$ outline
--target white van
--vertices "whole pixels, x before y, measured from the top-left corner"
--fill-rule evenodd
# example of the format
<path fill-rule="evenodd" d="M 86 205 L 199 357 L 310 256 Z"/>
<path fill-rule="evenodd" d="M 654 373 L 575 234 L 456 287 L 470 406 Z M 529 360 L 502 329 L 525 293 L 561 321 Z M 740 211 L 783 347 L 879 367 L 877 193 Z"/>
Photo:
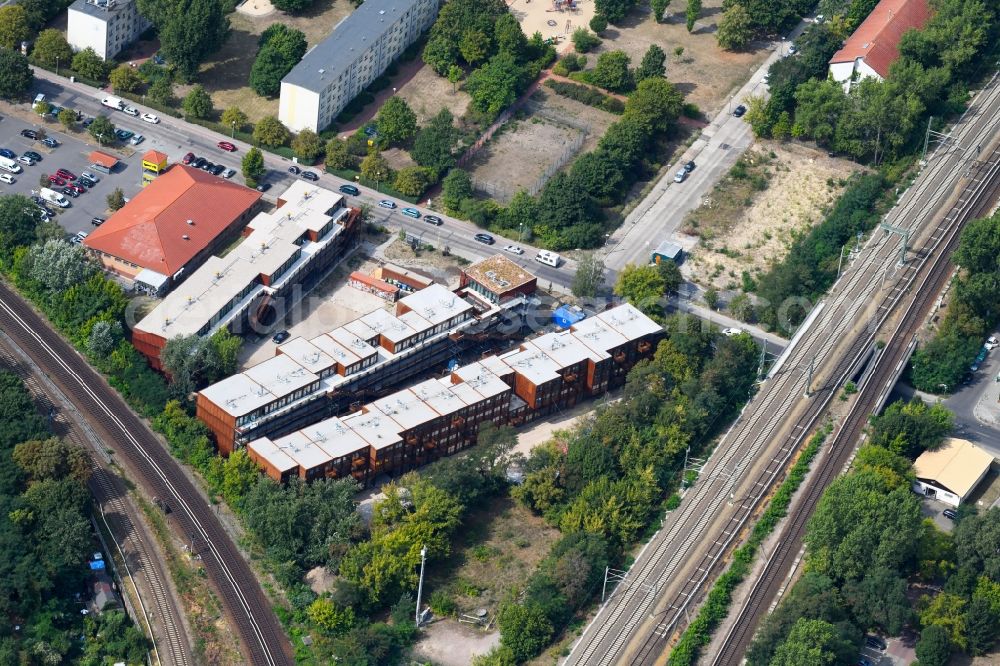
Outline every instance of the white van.
<path fill-rule="evenodd" d="M 22 172 L 22 167 L 14 160 L 1 156 L 0 157 L 0 168 L 11 173 L 18 174 Z"/>
<path fill-rule="evenodd" d="M 67 208 L 70 206 L 70 202 L 60 193 L 48 188 L 42 188 L 40 191 L 41 198 L 62 208 Z"/>
<path fill-rule="evenodd" d="M 558 267 L 561 261 L 561 257 L 556 253 L 545 250 L 539 250 L 538 254 L 536 255 L 535 260 L 546 265 L 554 267 Z"/>

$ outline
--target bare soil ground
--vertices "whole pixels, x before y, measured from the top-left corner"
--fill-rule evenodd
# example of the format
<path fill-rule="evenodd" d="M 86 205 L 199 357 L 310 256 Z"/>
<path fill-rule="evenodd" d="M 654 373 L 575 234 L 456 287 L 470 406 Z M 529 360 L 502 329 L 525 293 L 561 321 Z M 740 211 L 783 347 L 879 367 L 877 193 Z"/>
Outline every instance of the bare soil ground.
<path fill-rule="evenodd" d="M 420 249 L 417 253 L 404 241 L 397 239 L 379 249 L 375 256 L 403 267 L 416 269 L 434 278 L 437 282 L 447 285 L 457 285 L 461 270 L 461 264 L 458 258 L 453 255 L 444 255 L 440 250 L 447 245 L 447 232 L 440 231 L 437 227 L 426 229 L 423 238 L 424 243 L 433 246 L 435 250 Z"/>
<path fill-rule="evenodd" d="M 443 618 L 423 627 L 421 639 L 417 642 L 412 651 L 412 656 L 421 663 L 428 662 L 437 666 L 468 666 L 475 656 L 485 654 L 500 642 L 500 632 L 495 627 L 489 631 L 461 623 L 451 618 Z"/>
<path fill-rule="evenodd" d="M 424 125 L 443 108 L 448 108 L 455 118 L 460 118 L 465 113 L 470 101 L 470 97 L 467 93 L 460 89 L 456 91 L 453 86 L 446 78 L 438 76 L 430 66 L 422 66 L 415 75 L 398 90 L 397 95 L 403 98 L 415 113 L 419 125 Z"/>
<path fill-rule="evenodd" d="M 353 4 L 348 0 L 317 0 L 310 10 L 293 17 L 277 10 L 265 16 L 252 16 L 238 12 L 229 15 L 231 29 L 229 37 L 216 54 L 207 62 L 202 65 L 198 80 L 210 94 L 216 108 L 220 110 L 233 106 L 241 108 L 253 123 L 266 115 L 278 115 L 278 99 L 263 98 L 249 88 L 248 79 L 258 49 L 257 42 L 261 33 L 272 24 L 281 23 L 304 32 L 309 48 L 326 38 L 337 24 L 353 10 Z M 177 93 L 180 98 L 186 93 L 188 88 L 179 88 Z"/>
<path fill-rule="evenodd" d="M 643 55 L 651 44 L 658 44 L 667 53 L 666 76 L 685 96 L 685 101 L 695 104 L 711 117 L 729 101 L 729 96 L 742 85 L 768 55 L 765 48 L 736 53 L 724 51 L 716 43 L 717 22 L 722 16 L 722 0 L 704 0 L 701 14 L 692 33 L 687 32 L 684 15 L 686 4 L 678 1 L 672 2 L 666 12 L 663 23 L 656 24 L 647 3 L 640 3 L 619 26 L 611 26 L 601 35 L 605 42 L 589 56 L 591 68 L 600 53 L 621 49 L 631 57 L 633 67 L 640 63 Z M 683 55 L 679 58 L 673 54 L 678 47 L 684 47 Z"/>
<path fill-rule="evenodd" d="M 537 31 L 545 38 L 555 38 L 559 40 L 557 47 L 560 51 L 568 42 L 569 38 L 574 30 L 579 27 L 586 27 L 596 11 L 594 0 L 576 0 L 577 9 L 555 10 L 553 0 L 508 0 L 509 10 L 519 21 L 525 34 L 530 37 Z"/>
<path fill-rule="evenodd" d="M 861 167 L 846 160 L 828 157 L 824 152 L 796 143 L 760 142 L 747 153 L 748 160 L 757 160 L 747 168 L 751 174 L 758 174 L 769 180 L 765 190 L 757 192 L 750 179 L 723 178 L 709 200 L 685 219 L 684 232 L 701 237 L 702 241 L 693 251 L 683 270 L 688 278 L 700 285 L 726 289 L 738 288 L 744 270 L 755 276 L 785 255 L 795 235 L 821 221 L 824 214 L 842 192 L 846 179 Z"/>

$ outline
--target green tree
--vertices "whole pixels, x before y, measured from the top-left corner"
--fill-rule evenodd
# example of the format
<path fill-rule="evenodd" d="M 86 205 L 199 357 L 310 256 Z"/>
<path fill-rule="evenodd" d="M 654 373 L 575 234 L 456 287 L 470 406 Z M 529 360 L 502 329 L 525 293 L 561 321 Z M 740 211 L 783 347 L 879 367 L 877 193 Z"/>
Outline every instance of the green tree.
<path fill-rule="evenodd" d="M 594 49 L 602 43 L 601 39 L 590 33 L 585 27 L 579 27 L 574 30 L 571 40 L 577 53 L 586 53 Z"/>
<path fill-rule="evenodd" d="M 971 516 L 960 521 L 955 530 L 955 541 L 959 564 L 984 574 L 994 581 L 1000 581 L 1000 554 L 995 545 L 1000 542 L 1000 508 L 992 508 L 980 516 Z"/>
<path fill-rule="evenodd" d="M 185 115 L 190 118 L 205 119 L 210 117 L 214 111 L 212 100 L 204 87 L 199 84 L 194 86 L 191 90 L 184 98 L 182 105 Z"/>
<path fill-rule="evenodd" d="M 153 22 L 157 30 L 163 56 L 175 69 L 182 79 L 189 80 L 194 77 L 200 64 L 221 45 L 228 31 L 228 19 L 224 16 L 221 3 L 216 0 L 139 0 L 138 10 Z"/>
<path fill-rule="evenodd" d="M 509 53 L 519 60 L 523 58 L 528 50 L 528 41 L 524 34 L 518 21 L 510 12 L 500 15 L 494 25 L 494 39 L 498 51 Z"/>
<path fill-rule="evenodd" d="M 106 196 L 106 202 L 109 210 L 114 211 L 120 210 L 126 204 L 123 190 L 120 188 L 116 188 Z"/>
<path fill-rule="evenodd" d="M 591 19 L 588 25 L 595 34 L 599 35 L 607 29 L 608 25 L 608 20 L 603 14 L 595 14 Z"/>
<path fill-rule="evenodd" d="M 671 260 L 663 260 L 656 264 L 657 269 L 664 281 L 664 293 L 667 295 L 675 295 L 683 282 L 683 277 L 677 264 Z"/>
<path fill-rule="evenodd" d="M 724 13 L 719 23 L 716 37 L 719 46 L 724 49 L 732 51 L 744 49 L 753 37 L 753 30 L 751 17 L 745 6 L 734 2 Z"/>
<path fill-rule="evenodd" d="M 708 308 L 712 310 L 716 310 L 719 303 L 719 296 L 718 292 L 715 288 L 711 286 L 705 290 L 703 297 Z"/>
<path fill-rule="evenodd" d="M 907 581 L 896 573 L 883 567 L 869 572 L 860 581 L 850 581 L 845 585 L 843 593 L 845 599 L 852 609 L 862 627 L 881 627 L 890 635 L 898 635 L 913 616 L 912 605 L 907 596 Z"/>
<path fill-rule="evenodd" d="M 460 134 L 453 124 L 453 116 L 447 108 L 443 108 L 432 118 L 428 124 L 417 132 L 410 152 L 411 156 L 419 165 L 431 168 L 434 172 L 435 180 L 455 164 L 454 150 Z"/>
<path fill-rule="evenodd" d="M 91 471 L 87 454 L 78 446 L 72 446 L 55 436 L 44 440 L 31 440 L 15 445 L 12 456 L 13 460 L 33 482 L 71 478 L 84 485 L 90 477 Z"/>
<path fill-rule="evenodd" d="M 124 338 L 120 322 L 111 322 L 103 320 L 95 323 L 92 328 L 87 343 L 88 354 L 96 359 L 103 361 L 109 356 Z"/>
<path fill-rule="evenodd" d="M 355 159 L 348 149 L 347 143 L 334 136 L 327 143 L 325 149 L 325 163 L 328 168 L 335 169 L 352 169 L 355 165 Z"/>
<path fill-rule="evenodd" d="M 488 38 L 487 58 L 495 45 L 492 38 L 499 18 L 510 12 L 503 0 L 458 0 L 443 4 L 436 20 L 430 30 L 422 59 L 433 68 L 435 72 L 444 77 L 448 73 L 450 66 L 459 64 L 464 60 L 460 45 L 468 31 L 477 31 Z"/>
<path fill-rule="evenodd" d="M 381 182 L 388 182 L 392 177 L 392 170 L 388 163 L 379 150 L 375 147 L 361 162 L 360 169 L 362 176 L 370 180 Z"/>
<path fill-rule="evenodd" d="M 702 0 L 688 0 L 685 14 L 686 18 L 686 26 L 689 33 L 693 31 L 697 19 L 702 9 Z"/>
<path fill-rule="evenodd" d="M 474 66 L 488 57 L 491 46 L 489 37 L 482 31 L 474 29 L 468 29 L 463 33 L 459 43 L 459 51 L 466 62 L 470 65 Z"/>
<path fill-rule="evenodd" d="M 46 116 L 50 113 L 52 109 L 52 105 L 47 101 L 43 100 L 36 103 L 32 106 L 32 110 L 39 116 Z"/>
<path fill-rule="evenodd" d="M 266 169 L 262 152 L 257 147 L 252 147 L 243 158 L 241 166 L 244 177 L 249 183 L 255 182 L 265 174 Z"/>
<path fill-rule="evenodd" d="M 639 66 L 636 70 L 634 76 L 637 83 L 649 78 L 661 78 L 665 76 L 665 68 L 666 54 L 657 44 L 651 44 L 645 53 Z"/>
<path fill-rule="evenodd" d="M 71 109 L 65 108 L 59 111 L 59 113 L 57 117 L 59 121 L 67 130 L 71 130 L 75 125 L 77 121 L 77 112 Z"/>
<path fill-rule="evenodd" d="M 746 293 L 741 293 L 734 296 L 729 302 L 728 307 L 732 315 L 737 319 L 744 322 L 753 322 L 754 312 L 753 304 Z"/>
<path fill-rule="evenodd" d="M 467 172 L 461 169 L 452 169 L 442 182 L 442 197 L 444 205 L 449 212 L 454 212 L 458 211 L 463 200 L 472 196 L 472 183 L 471 178 Z"/>
<path fill-rule="evenodd" d="M 87 47 L 73 55 L 72 65 L 72 69 L 80 75 L 87 78 L 97 81 L 103 81 L 107 78 L 109 70 L 108 65 L 91 47 Z"/>
<path fill-rule="evenodd" d="M 226 127 L 241 130 L 246 127 L 249 120 L 247 116 L 242 110 L 234 106 L 228 108 L 223 111 L 220 121 Z"/>
<path fill-rule="evenodd" d="M 487 63 L 470 74 L 465 87 L 471 96 L 473 107 L 478 111 L 492 118 L 515 101 L 526 82 L 526 72 L 509 53 L 499 53 Z"/>
<path fill-rule="evenodd" d="M 603 261 L 595 253 L 591 252 L 586 254 L 577 261 L 577 269 L 572 282 L 571 289 L 574 296 L 591 298 L 596 296 L 603 283 L 605 267 Z"/>
<path fill-rule="evenodd" d="M 992 601 L 984 594 L 980 594 L 980 590 L 985 586 L 991 586 L 993 596 L 1000 597 L 1000 584 L 991 581 L 983 576 L 977 586 L 976 592 L 968 604 L 963 622 L 966 628 L 967 646 L 968 652 L 973 655 L 983 655 L 989 652 L 1000 635 L 1000 598 Z"/>
<path fill-rule="evenodd" d="M 622 21 L 628 12 L 635 4 L 635 0 L 595 0 L 595 7 L 596 13 L 605 16 L 610 23 L 618 23 Z"/>
<path fill-rule="evenodd" d="M 645 265 L 639 266 L 628 264 L 621 271 L 614 287 L 614 293 L 623 298 L 640 310 L 647 313 L 658 313 L 662 311 L 660 301 L 665 293 L 665 281 L 656 266 Z"/>
<path fill-rule="evenodd" d="M 61 66 L 69 68 L 73 58 L 73 51 L 63 34 L 60 30 L 50 28 L 40 32 L 35 41 L 31 54 L 33 59 L 42 64 L 51 67 Z"/>
<path fill-rule="evenodd" d="M 795 89 L 795 120 L 796 132 L 800 135 L 810 137 L 822 145 L 830 145 L 834 139 L 838 120 L 847 112 L 850 102 L 840 83 L 832 80 L 811 79 Z"/>
<path fill-rule="evenodd" d="M 12 4 L 0 8 L 0 46 L 10 49 L 20 49 L 21 43 L 30 40 L 33 33 L 28 22 L 28 17 L 24 7 L 17 4 Z"/>
<path fill-rule="evenodd" d="M 606 151 L 596 150 L 582 155 L 574 162 L 570 172 L 572 180 L 584 189 L 591 196 L 603 203 L 612 204 L 621 194 L 625 180 L 623 170 L 623 166 Z"/>
<path fill-rule="evenodd" d="M 314 4 L 315 0 L 271 0 L 274 7 L 282 11 L 294 14 L 302 12 L 310 7 Z"/>
<path fill-rule="evenodd" d="M 394 183 L 394 188 L 405 195 L 413 197 L 417 197 L 421 195 L 431 183 L 430 171 L 427 167 L 411 166 L 399 170 L 396 175 Z"/>
<path fill-rule="evenodd" d="M 538 216 L 538 209 L 536 200 L 523 190 L 519 190 L 511 200 L 507 207 L 500 212 L 498 223 L 503 229 L 518 230 L 518 241 L 528 239 Z"/>
<path fill-rule="evenodd" d="M 662 22 L 666 10 L 670 3 L 670 0 L 651 0 L 651 5 L 656 23 Z"/>
<path fill-rule="evenodd" d="M 937 448 L 952 429 L 954 424 L 953 414 L 941 404 L 926 405 L 919 397 L 914 397 L 910 402 L 896 401 L 889 405 L 882 414 L 871 417 L 870 444 L 883 447 L 897 454 L 913 459 L 925 450 Z"/>
<path fill-rule="evenodd" d="M 953 260 L 966 271 L 973 274 L 982 273 L 1000 273 L 1000 213 L 995 215 L 971 221 L 963 230 L 959 241 L 959 245 L 954 254 Z"/>
<path fill-rule="evenodd" d="M 634 80 L 629 67 L 631 60 L 625 52 L 616 50 L 603 53 L 599 55 L 594 69 L 591 73 L 591 79 L 594 84 L 613 92 L 623 93 L 632 90 L 634 86 Z"/>
<path fill-rule="evenodd" d="M 501 631 L 501 647 L 511 651 L 517 663 L 521 663 L 530 659 L 539 653 L 549 642 L 554 632 L 554 628 L 540 607 L 534 604 L 524 605 L 509 602 L 502 605 L 497 615 L 498 625 Z"/>
<path fill-rule="evenodd" d="M 633 94 L 629 96 L 625 106 L 625 117 L 639 123 L 651 132 L 664 132 L 672 127 L 683 108 L 683 96 L 670 82 L 663 78 L 653 78 L 641 81 Z"/>
<path fill-rule="evenodd" d="M 255 142 L 268 147 L 278 147 L 287 144 L 290 138 L 290 134 L 287 128 L 274 116 L 264 116 L 254 127 L 252 137 Z"/>
<path fill-rule="evenodd" d="M 920 638 L 916 646 L 916 654 L 922 666 L 946 666 L 950 661 L 952 649 L 947 630 L 941 626 L 932 624 L 921 631 Z"/>
<path fill-rule="evenodd" d="M 417 120 L 415 114 L 403 98 L 394 95 L 387 100 L 380 109 L 376 120 L 376 124 L 380 139 L 392 144 L 402 143 L 413 137 L 417 131 Z"/>
<path fill-rule="evenodd" d="M 0 46 L 0 98 L 11 100 L 17 99 L 27 92 L 33 82 L 33 75 L 26 58 L 17 51 Z"/>
<path fill-rule="evenodd" d="M 81 247 L 59 239 L 33 244 L 24 256 L 19 267 L 19 273 L 23 276 L 27 276 L 50 292 L 59 293 L 66 291 L 76 284 L 84 283 L 96 270 L 95 266 L 87 260 L 85 252 Z"/>
<path fill-rule="evenodd" d="M 103 145 L 106 142 L 111 142 L 115 140 L 115 126 L 107 116 L 97 115 L 88 128 L 88 132 Z"/>
<path fill-rule="evenodd" d="M 335 604 L 329 599 L 325 597 L 320 597 L 307 607 L 306 612 L 311 622 L 322 630 L 327 635 L 339 635 L 349 630 L 354 625 L 355 619 L 352 607 L 341 607 Z"/>
<path fill-rule="evenodd" d="M 150 99 L 164 106 L 173 106 L 175 102 L 173 84 L 171 78 L 167 76 L 161 76 L 153 80 L 149 87 L 147 93 Z"/>
<path fill-rule="evenodd" d="M 851 661 L 857 652 L 855 646 L 842 637 L 835 626 L 824 620 L 800 618 L 793 626 L 786 640 L 776 650 L 770 666 L 832 665 Z"/>
<path fill-rule="evenodd" d="M 461 80 L 464 74 L 462 69 L 456 65 L 452 65 L 448 68 L 447 77 L 448 81 L 453 84 L 453 92 L 457 92 L 457 85 Z"/>
<path fill-rule="evenodd" d="M 304 129 L 295 136 L 291 143 L 291 147 L 296 156 L 308 162 L 312 162 L 316 160 L 323 151 L 323 146 L 319 137 L 313 130 Z"/>
<path fill-rule="evenodd" d="M 109 80 L 115 92 L 122 92 L 131 93 L 137 91 L 142 84 L 142 81 L 137 72 L 125 62 L 114 69 L 109 76 Z"/>
<path fill-rule="evenodd" d="M 279 94 L 281 80 L 302 58 L 307 50 L 307 44 L 304 33 L 277 22 L 264 31 L 259 40 L 260 47 L 250 73 L 250 85 L 258 94 L 269 97 L 273 97 Z"/>

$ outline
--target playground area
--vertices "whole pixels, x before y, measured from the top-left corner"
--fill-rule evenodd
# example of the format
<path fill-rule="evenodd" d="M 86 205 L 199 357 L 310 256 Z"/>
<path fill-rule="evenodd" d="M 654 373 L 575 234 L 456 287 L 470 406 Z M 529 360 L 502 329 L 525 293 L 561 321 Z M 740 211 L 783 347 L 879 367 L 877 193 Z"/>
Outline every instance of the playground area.
<path fill-rule="evenodd" d="M 557 51 L 562 52 L 574 30 L 580 27 L 587 27 L 595 12 L 595 0 L 508 0 L 509 11 L 520 23 L 525 34 L 530 37 L 536 32 L 540 32 L 543 38 L 556 40 Z"/>

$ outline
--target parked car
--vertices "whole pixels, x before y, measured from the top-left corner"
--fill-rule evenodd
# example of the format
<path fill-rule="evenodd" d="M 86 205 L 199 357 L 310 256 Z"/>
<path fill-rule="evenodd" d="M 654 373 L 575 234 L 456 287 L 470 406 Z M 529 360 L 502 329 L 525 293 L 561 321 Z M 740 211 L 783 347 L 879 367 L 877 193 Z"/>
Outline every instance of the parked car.
<path fill-rule="evenodd" d="M 81 185 L 87 188 L 92 188 L 97 184 L 86 177 L 81 176 L 76 182 Z"/>
<path fill-rule="evenodd" d="M 105 219 L 100 217 L 93 217 L 91 220 L 91 224 L 94 226 L 99 226 L 105 222 Z"/>
<path fill-rule="evenodd" d="M 81 125 L 85 128 L 89 127 L 94 121 L 94 117 L 87 117 L 81 121 Z"/>
<path fill-rule="evenodd" d="M 725 336 L 730 337 L 738 335 L 744 333 L 743 329 L 736 327 L 727 327 L 722 330 L 722 332 Z"/>
<path fill-rule="evenodd" d="M 48 178 L 50 183 L 54 184 L 61 187 L 66 185 L 67 181 L 64 179 L 54 174 L 50 174 Z"/>
<path fill-rule="evenodd" d="M 417 220 L 421 217 L 421 213 L 417 209 L 410 207 L 406 207 L 401 210 L 402 214 Z"/>
<path fill-rule="evenodd" d="M 71 187 L 67 186 L 59 190 L 64 194 L 73 198 L 79 197 L 79 193 Z"/>
<path fill-rule="evenodd" d="M 425 215 L 423 219 L 426 222 L 432 224 L 436 226 L 440 226 L 443 224 L 443 220 L 439 217 L 435 215 Z"/>
<path fill-rule="evenodd" d="M 144 141 L 145 137 L 141 134 L 135 134 L 130 140 L 130 144 L 134 146 L 138 145 Z"/>
<path fill-rule="evenodd" d="M 149 113 L 143 113 L 141 116 L 141 120 L 151 124 L 157 124 L 161 121 L 156 115 Z"/>
<path fill-rule="evenodd" d="M 230 179 L 236 174 L 236 170 L 232 168 L 227 168 L 229 169 L 225 169 L 225 171 L 222 175 L 225 179 Z"/>
<path fill-rule="evenodd" d="M 312 171 L 304 171 L 300 174 L 302 178 L 310 181 L 315 182 L 319 180 L 319 175 Z"/>
<path fill-rule="evenodd" d="M 40 134 L 36 131 L 31 129 L 25 129 L 20 132 L 21 136 L 32 140 L 36 140 Z"/>
<path fill-rule="evenodd" d="M 60 144 L 57 140 L 51 137 L 47 137 L 41 141 L 42 144 L 48 147 L 53 149 L 57 148 Z"/>
<path fill-rule="evenodd" d="M 87 190 L 83 186 L 77 183 L 69 183 L 67 187 L 73 190 L 79 194 L 84 194 Z"/>
<path fill-rule="evenodd" d="M 301 173 L 301 169 L 297 166 L 296 165 L 292 165 L 287 168 L 288 172 L 294 175 L 298 175 Z"/>
<path fill-rule="evenodd" d="M 678 171 L 675 175 L 673 179 L 675 183 L 681 183 L 685 181 L 688 175 L 688 171 L 682 168 L 682 169 Z"/>
<path fill-rule="evenodd" d="M 221 141 L 216 144 L 219 148 L 228 152 L 237 152 L 237 148 L 234 144 L 225 141 Z"/>
<path fill-rule="evenodd" d="M 0 151 L 0 156 L 10 159 L 14 159 L 18 156 L 14 152 L 3 147 Z"/>
<path fill-rule="evenodd" d="M 360 194 L 360 190 L 356 186 L 348 184 L 344 184 L 339 187 L 339 191 L 342 193 L 354 196 L 358 196 Z"/>
<path fill-rule="evenodd" d="M 868 647 L 874 649 L 878 650 L 883 651 L 887 649 L 887 645 L 885 641 L 880 636 L 872 635 L 867 635 L 865 638 L 865 642 Z"/>
<path fill-rule="evenodd" d="M 207 163 L 207 160 L 203 157 L 197 157 L 191 164 L 192 167 L 200 169 L 203 165 Z"/>
<path fill-rule="evenodd" d="M 207 161 L 201 166 L 201 170 L 208 172 L 215 168 L 215 164 L 209 161 Z"/>
<path fill-rule="evenodd" d="M 524 250 L 520 246 L 514 245 L 508 245 L 503 248 L 506 252 L 517 255 L 524 255 Z"/>
<path fill-rule="evenodd" d="M 190 163 L 196 159 L 194 154 L 189 151 L 182 159 L 182 163 L 186 165 L 192 164 Z"/>
<path fill-rule="evenodd" d="M 738 118 L 742 117 L 746 113 L 747 109 L 744 105 L 740 104 L 733 110 L 732 115 Z"/>
<path fill-rule="evenodd" d="M 793 55 L 797 53 L 798 51 L 797 46 L 793 43 L 789 45 L 788 52 L 789 55 Z"/>
<path fill-rule="evenodd" d="M 134 134 L 133 132 L 121 128 L 117 128 L 114 132 L 117 138 L 122 141 L 126 141 L 130 139 Z"/>
<path fill-rule="evenodd" d="M 950 508 L 943 510 L 942 515 L 951 520 L 955 520 L 958 516 L 957 512 L 953 509 Z"/>
<path fill-rule="evenodd" d="M 81 178 L 85 178 L 95 183 L 100 182 L 100 177 L 88 171 L 81 172 Z"/>
<path fill-rule="evenodd" d="M 1000 342 L 996 336 L 990 336 L 984 344 L 984 345 L 988 350 L 992 350 L 998 346 L 1000 346 Z"/>
<path fill-rule="evenodd" d="M 272 187 L 272 183 L 260 183 L 256 188 L 256 190 L 262 193 L 266 192 L 267 191 Z"/>
<path fill-rule="evenodd" d="M 36 152 L 32 151 L 24 151 L 23 155 L 28 157 L 37 162 L 42 161 L 42 156 Z"/>
<path fill-rule="evenodd" d="M 32 166 L 36 162 L 26 155 L 22 155 L 17 158 L 17 161 L 28 166 Z"/>
<path fill-rule="evenodd" d="M 16 180 L 14 177 L 7 173 L 0 173 L 0 181 L 9 184 L 15 184 Z"/>
<path fill-rule="evenodd" d="M 495 243 L 495 239 L 491 235 L 484 233 L 477 233 L 474 237 L 475 240 L 481 243 L 488 245 L 492 245 Z"/>
<path fill-rule="evenodd" d="M 282 330 L 277 333 L 272 337 L 272 341 L 276 344 L 280 344 L 290 338 L 290 333 L 286 330 Z"/>
<path fill-rule="evenodd" d="M 62 168 L 56 170 L 56 175 L 57 175 L 68 180 L 76 180 L 76 175 L 66 169 Z"/>
<path fill-rule="evenodd" d="M 692 160 L 686 163 L 683 168 L 686 172 L 690 174 L 696 167 L 696 163 Z"/>
<path fill-rule="evenodd" d="M 393 201 L 389 200 L 381 200 L 378 202 L 378 206 L 383 208 L 392 210 L 398 206 Z"/>
<path fill-rule="evenodd" d="M 126 106 L 122 111 L 127 115 L 134 117 L 140 117 L 140 111 L 134 107 L 130 106 Z"/>

